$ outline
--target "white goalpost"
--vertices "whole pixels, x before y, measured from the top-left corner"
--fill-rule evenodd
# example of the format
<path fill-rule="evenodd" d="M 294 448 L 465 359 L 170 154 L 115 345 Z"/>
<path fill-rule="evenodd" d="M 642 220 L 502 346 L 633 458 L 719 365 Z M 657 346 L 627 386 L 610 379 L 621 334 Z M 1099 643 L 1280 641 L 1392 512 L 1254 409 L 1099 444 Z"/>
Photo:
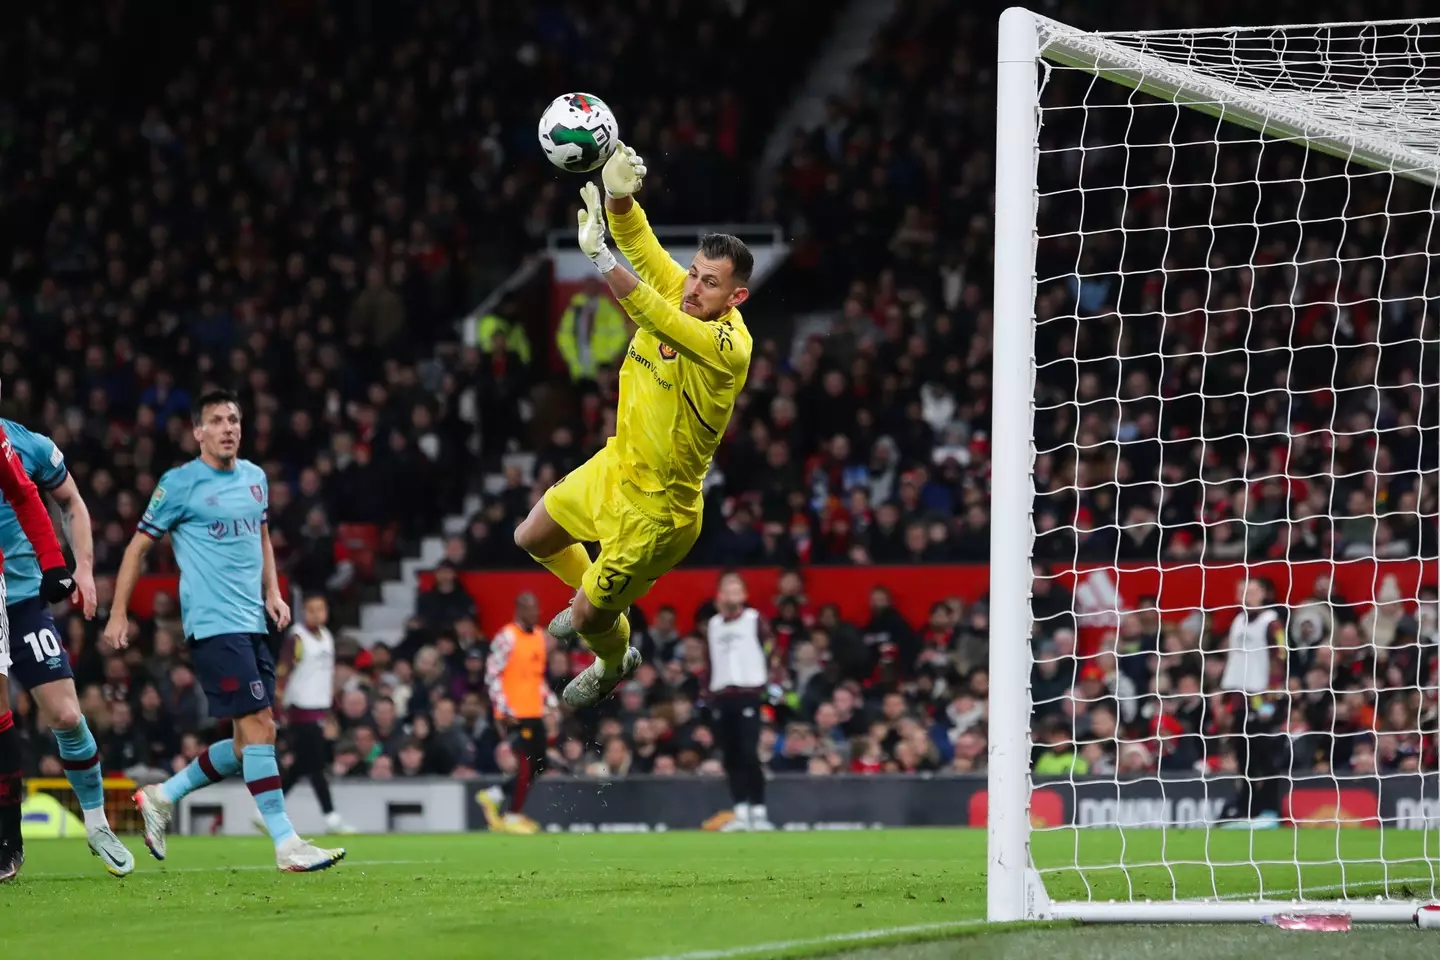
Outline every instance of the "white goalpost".
<path fill-rule="evenodd" d="M 1411 922 L 1417 904 L 1440 900 L 1440 764 L 1437 709 L 1440 423 L 1440 234 L 1440 19 L 1096 34 L 1013 7 L 999 21 L 992 455 L 987 917 L 992 921 L 1243 922 L 1283 912 L 1344 912 L 1357 922 Z"/>

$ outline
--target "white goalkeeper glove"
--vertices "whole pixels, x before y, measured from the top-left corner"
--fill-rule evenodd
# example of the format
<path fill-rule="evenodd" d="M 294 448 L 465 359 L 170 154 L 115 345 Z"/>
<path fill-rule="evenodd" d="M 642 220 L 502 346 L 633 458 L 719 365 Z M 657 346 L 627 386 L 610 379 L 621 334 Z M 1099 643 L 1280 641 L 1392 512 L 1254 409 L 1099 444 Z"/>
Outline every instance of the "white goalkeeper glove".
<path fill-rule="evenodd" d="M 580 191 L 583 207 L 577 213 L 578 234 L 577 238 L 578 246 L 601 274 L 605 274 L 617 267 L 617 261 L 605 243 L 606 225 L 598 189 L 593 182 L 587 182 Z"/>
<path fill-rule="evenodd" d="M 608 196 L 613 198 L 630 197 L 640 190 L 647 171 L 643 158 L 637 155 L 634 149 L 618 141 L 615 150 L 602 169 L 602 179 Z"/>

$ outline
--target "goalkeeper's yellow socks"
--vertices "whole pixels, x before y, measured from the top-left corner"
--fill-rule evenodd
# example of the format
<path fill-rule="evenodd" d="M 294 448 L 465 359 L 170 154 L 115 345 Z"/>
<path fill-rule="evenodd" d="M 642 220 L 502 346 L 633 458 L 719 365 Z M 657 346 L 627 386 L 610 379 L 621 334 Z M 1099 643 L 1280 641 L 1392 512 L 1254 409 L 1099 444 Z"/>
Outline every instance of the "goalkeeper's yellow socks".
<path fill-rule="evenodd" d="M 581 632 L 581 636 L 603 665 L 606 676 L 614 676 L 621 671 L 625 655 L 628 649 L 631 636 L 631 628 L 626 615 L 620 614 L 611 626 L 594 633 Z"/>
<path fill-rule="evenodd" d="M 581 588 L 584 574 L 590 565 L 591 561 L 584 547 L 580 543 L 575 543 L 549 558 L 533 558 L 568 586 L 577 590 Z"/>

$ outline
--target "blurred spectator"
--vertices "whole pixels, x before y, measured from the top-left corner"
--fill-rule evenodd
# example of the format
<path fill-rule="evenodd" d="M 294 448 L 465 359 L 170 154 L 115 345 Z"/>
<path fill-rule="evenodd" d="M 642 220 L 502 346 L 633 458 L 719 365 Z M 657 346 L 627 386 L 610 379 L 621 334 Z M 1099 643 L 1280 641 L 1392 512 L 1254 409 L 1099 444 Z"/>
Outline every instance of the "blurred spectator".
<path fill-rule="evenodd" d="M 459 584 L 456 567 L 447 561 L 435 569 L 435 582 L 432 588 L 421 593 L 417 599 L 415 620 L 420 626 L 433 633 L 453 628 L 454 623 L 462 619 L 474 619 L 477 607 L 468 592 Z"/>
<path fill-rule="evenodd" d="M 561 317 L 556 334 L 557 347 L 572 380 L 577 383 L 594 382 L 600 367 L 613 364 L 622 356 L 629 341 L 630 332 L 625 315 L 597 278 L 590 278 L 582 289 L 573 296 Z"/>

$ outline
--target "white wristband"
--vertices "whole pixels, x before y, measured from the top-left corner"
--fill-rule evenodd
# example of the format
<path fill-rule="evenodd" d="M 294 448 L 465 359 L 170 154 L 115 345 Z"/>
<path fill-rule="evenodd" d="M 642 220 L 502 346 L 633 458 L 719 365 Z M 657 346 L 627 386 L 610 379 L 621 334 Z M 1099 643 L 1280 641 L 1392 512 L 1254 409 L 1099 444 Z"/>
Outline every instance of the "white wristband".
<path fill-rule="evenodd" d="M 617 260 L 608 248 L 602 245 L 597 253 L 590 258 L 599 273 L 603 275 L 607 274 L 618 266 Z"/>

